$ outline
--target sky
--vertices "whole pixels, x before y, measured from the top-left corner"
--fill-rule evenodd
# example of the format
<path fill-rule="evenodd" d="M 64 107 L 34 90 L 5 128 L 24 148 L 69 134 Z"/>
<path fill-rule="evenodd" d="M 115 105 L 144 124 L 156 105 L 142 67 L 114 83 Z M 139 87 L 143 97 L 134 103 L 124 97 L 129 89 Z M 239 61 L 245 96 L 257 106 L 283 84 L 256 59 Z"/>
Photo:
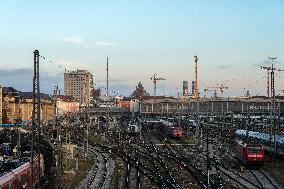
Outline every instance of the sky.
<path fill-rule="evenodd" d="M 63 70 L 88 69 L 94 76 L 95 87 L 106 87 L 106 58 L 109 57 L 110 73 L 110 90 L 128 96 L 140 80 L 149 93 L 153 95 L 153 82 L 149 79 L 155 73 L 167 80 L 158 82 L 157 89 L 157 95 L 177 95 L 182 92 L 182 81 L 194 81 L 194 54 L 199 57 L 198 63 L 199 87 L 201 94 L 204 95 L 204 89 L 222 84 L 228 87 L 224 94 L 226 96 L 237 96 L 244 95 L 246 90 L 250 90 L 251 95 L 266 95 L 266 72 L 260 69 L 260 65 L 269 65 L 268 56 L 276 57 L 275 66 L 284 70 L 284 0 L 240 0 L 236 1 L 222 0 L 174 0 L 141 0 L 137 1 L 129 0 L 94 0 L 90 1 L 68 0 L 27 0 L 23 1 L 9 0 L 0 0 L 0 83 L 4 86 L 11 86 L 23 91 L 32 91 L 33 52 L 36 48 L 45 59 L 40 59 L 40 81 L 41 91 L 51 94 L 57 82 L 63 92 Z M 276 90 L 284 90 L 284 71 L 276 74 Z M 206 96 L 211 96 L 213 92 L 208 92 Z"/>

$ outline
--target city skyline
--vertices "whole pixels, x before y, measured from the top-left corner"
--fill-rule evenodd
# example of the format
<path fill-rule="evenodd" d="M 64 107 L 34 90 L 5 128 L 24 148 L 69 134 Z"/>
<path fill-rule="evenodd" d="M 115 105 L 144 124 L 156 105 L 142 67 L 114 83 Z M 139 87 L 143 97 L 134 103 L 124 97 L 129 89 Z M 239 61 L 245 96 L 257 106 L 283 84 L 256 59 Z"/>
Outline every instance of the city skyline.
<path fill-rule="evenodd" d="M 73 1 L 49 1 L 33 3 L 29 1 L 22 2 L 12 1 L 0 1 L 0 23 L 4 29 L 0 31 L 1 46 L 0 63 L 0 79 L 1 85 L 14 87 L 20 90 L 27 91 L 32 91 L 32 79 L 33 51 L 37 48 L 46 59 L 41 59 L 41 91 L 51 94 L 54 86 L 58 83 L 63 90 L 63 67 L 71 70 L 80 69 L 88 69 L 94 76 L 95 87 L 105 86 L 106 69 L 106 57 L 109 57 L 110 67 L 110 90 L 119 92 L 123 95 L 130 95 L 140 80 L 148 92 L 153 94 L 153 84 L 150 78 L 155 73 L 167 79 L 158 83 L 158 94 L 173 95 L 177 96 L 178 92 L 182 93 L 182 81 L 194 81 L 194 55 L 199 56 L 199 87 L 201 93 L 204 88 L 223 83 L 229 87 L 224 96 L 237 96 L 246 94 L 244 88 L 250 89 L 252 95 L 266 95 L 266 73 L 260 69 L 259 65 L 267 65 L 269 56 L 278 56 L 276 66 L 283 69 L 284 36 L 284 3 L 280 1 L 240 1 L 236 2 L 228 1 L 207 1 L 203 3 L 192 1 L 142 1 L 138 2 L 126 1 L 94 1 L 77 2 Z M 283 73 L 279 73 L 276 77 L 276 90 L 284 89 L 283 82 Z"/>

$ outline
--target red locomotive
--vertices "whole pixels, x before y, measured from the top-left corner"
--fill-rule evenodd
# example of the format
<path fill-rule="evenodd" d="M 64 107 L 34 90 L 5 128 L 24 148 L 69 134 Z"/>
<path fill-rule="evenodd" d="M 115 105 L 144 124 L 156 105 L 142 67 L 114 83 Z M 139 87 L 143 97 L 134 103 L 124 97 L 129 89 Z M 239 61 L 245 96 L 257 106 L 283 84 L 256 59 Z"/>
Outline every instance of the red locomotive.
<path fill-rule="evenodd" d="M 170 128 L 170 133 L 171 137 L 176 138 L 181 138 L 183 134 L 182 128 L 179 126 L 175 126 Z"/>
<path fill-rule="evenodd" d="M 0 177 L 0 188 L 3 189 L 14 189 L 21 188 L 25 185 L 27 189 L 33 188 L 32 187 L 31 168 L 31 163 L 29 162 L 27 162 L 23 164 L 15 169 L 14 169 Z M 37 155 L 34 159 L 33 170 L 34 168 L 34 175 L 33 182 L 35 185 L 38 181 L 37 175 L 38 167 L 37 169 L 38 161 L 38 157 Z M 42 155 L 40 155 L 40 177 L 44 176 L 44 160 Z"/>
<path fill-rule="evenodd" d="M 162 128 L 162 130 L 166 133 L 171 137 L 176 138 L 181 138 L 183 136 L 183 132 L 182 128 L 178 125 L 175 125 L 171 122 L 163 120 L 160 120 Z"/>
<path fill-rule="evenodd" d="M 264 148 L 263 144 L 255 143 L 257 144 L 248 144 L 241 142 L 243 141 L 238 141 L 236 147 L 236 154 L 239 159 L 243 162 L 247 164 L 249 164 L 258 163 L 263 164 L 264 160 Z"/>

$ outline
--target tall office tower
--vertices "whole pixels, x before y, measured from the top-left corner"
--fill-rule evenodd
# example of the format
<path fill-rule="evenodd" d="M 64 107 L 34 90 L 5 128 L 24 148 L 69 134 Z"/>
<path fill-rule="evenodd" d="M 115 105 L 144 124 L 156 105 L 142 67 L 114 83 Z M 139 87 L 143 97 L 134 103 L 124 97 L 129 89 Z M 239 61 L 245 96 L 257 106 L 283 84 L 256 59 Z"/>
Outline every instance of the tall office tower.
<path fill-rule="evenodd" d="M 67 96 L 71 96 L 75 98 L 81 105 L 86 105 L 90 103 L 91 99 L 91 93 L 93 86 L 93 75 L 89 72 L 86 70 L 78 70 L 74 71 L 64 72 L 64 94 Z"/>

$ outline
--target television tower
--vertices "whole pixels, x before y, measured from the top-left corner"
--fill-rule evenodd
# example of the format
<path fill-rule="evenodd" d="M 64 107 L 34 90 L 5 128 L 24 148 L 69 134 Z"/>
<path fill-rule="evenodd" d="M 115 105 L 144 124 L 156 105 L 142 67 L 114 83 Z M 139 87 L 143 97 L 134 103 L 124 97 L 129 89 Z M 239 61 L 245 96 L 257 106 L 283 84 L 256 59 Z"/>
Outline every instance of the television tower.
<path fill-rule="evenodd" d="M 107 59 L 107 69 L 106 67 L 107 75 L 107 96 L 109 96 L 109 69 L 108 60 L 108 56 Z"/>

